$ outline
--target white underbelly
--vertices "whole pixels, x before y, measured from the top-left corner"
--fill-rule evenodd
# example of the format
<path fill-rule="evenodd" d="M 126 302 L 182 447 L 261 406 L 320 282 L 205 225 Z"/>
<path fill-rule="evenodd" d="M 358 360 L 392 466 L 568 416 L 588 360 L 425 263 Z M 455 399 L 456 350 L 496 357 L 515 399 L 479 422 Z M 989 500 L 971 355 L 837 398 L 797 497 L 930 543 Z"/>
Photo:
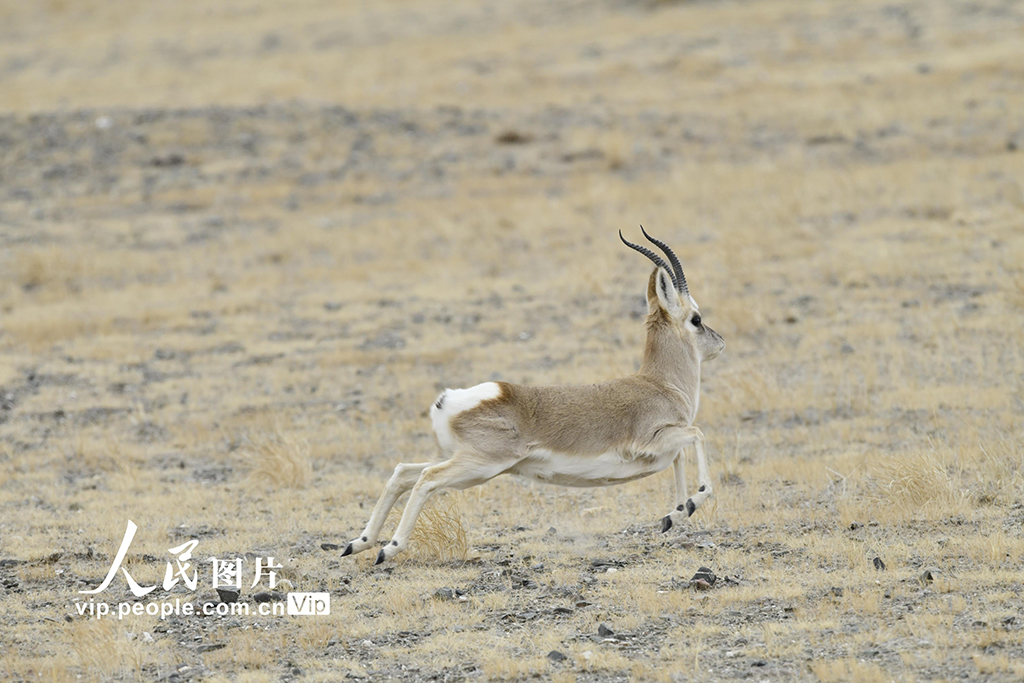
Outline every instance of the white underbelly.
<path fill-rule="evenodd" d="M 538 449 L 506 472 L 515 474 L 539 481 L 563 486 L 584 487 L 605 486 L 627 482 L 657 473 L 670 466 L 675 455 L 671 453 L 657 456 L 644 454 L 636 457 L 629 457 L 613 451 L 594 456 L 573 455 Z"/>

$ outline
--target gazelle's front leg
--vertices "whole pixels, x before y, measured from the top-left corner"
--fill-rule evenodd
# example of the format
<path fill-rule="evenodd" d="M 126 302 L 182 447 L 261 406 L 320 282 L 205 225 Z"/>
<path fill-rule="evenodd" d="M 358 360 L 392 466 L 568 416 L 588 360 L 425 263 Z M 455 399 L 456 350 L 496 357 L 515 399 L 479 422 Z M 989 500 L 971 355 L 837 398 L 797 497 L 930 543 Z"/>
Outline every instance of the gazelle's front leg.
<path fill-rule="evenodd" d="M 680 522 L 689 517 L 712 495 L 712 487 L 704 450 L 704 435 L 698 428 L 690 426 L 679 431 L 680 447 L 679 454 L 673 462 L 676 487 L 676 508 L 662 519 L 661 529 L 663 533 L 667 531 L 676 523 Z M 685 473 L 685 452 L 682 448 L 693 443 L 697 455 L 699 488 L 697 493 L 692 497 L 687 496 L 687 487 Z"/>
<path fill-rule="evenodd" d="M 687 505 L 692 504 L 693 507 L 690 513 L 701 507 L 713 494 L 712 484 L 704 448 L 704 435 L 697 429 L 698 437 L 694 442 L 697 459 L 698 471 L 698 482 L 699 484 L 698 493 L 691 498 Z"/>
<path fill-rule="evenodd" d="M 381 529 L 390 511 L 399 497 L 415 485 L 424 470 L 433 463 L 424 463 L 410 464 L 400 463 L 395 468 L 393 475 L 389 478 L 384 490 L 374 508 L 366 527 L 361 535 L 348 543 L 343 551 L 342 556 L 358 553 L 376 545 Z"/>
<path fill-rule="evenodd" d="M 673 515 L 680 516 L 680 512 L 685 509 L 685 503 L 689 498 L 687 491 L 687 486 L 685 468 L 685 461 L 686 453 L 684 449 L 681 449 L 673 462 L 673 468 L 675 484 L 676 502 L 675 510 L 671 513 L 662 518 L 661 532 L 663 533 L 669 530 L 674 524 Z"/>

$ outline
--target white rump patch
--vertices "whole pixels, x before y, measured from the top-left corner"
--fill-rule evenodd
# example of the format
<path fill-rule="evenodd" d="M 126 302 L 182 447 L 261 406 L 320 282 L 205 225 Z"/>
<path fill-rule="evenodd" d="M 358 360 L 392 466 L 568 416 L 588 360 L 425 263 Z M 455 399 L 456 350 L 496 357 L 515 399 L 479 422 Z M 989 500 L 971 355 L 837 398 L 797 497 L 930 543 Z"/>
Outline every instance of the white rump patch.
<path fill-rule="evenodd" d="M 496 398 L 501 394 L 500 386 L 495 382 L 487 382 L 465 389 L 447 389 L 442 393 L 431 407 L 430 412 L 434 432 L 441 447 L 445 452 L 451 454 L 455 450 L 457 443 L 455 437 L 450 428 L 450 421 L 452 417 L 476 407 L 484 401 Z"/>

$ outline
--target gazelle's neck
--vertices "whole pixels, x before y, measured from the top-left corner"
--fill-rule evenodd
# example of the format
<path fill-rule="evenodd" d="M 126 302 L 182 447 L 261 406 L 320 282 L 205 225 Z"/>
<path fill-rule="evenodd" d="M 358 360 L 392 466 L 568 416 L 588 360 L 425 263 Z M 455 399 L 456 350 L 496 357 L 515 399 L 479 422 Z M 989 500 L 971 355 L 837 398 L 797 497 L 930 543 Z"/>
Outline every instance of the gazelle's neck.
<path fill-rule="evenodd" d="M 688 401 L 692 410 L 696 412 L 700 383 L 700 361 L 697 349 L 680 335 L 672 324 L 656 313 L 648 317 L 647 324 L 648 331 L 643 360 L 639 374 L 656 379 L 679 391 Z"/>

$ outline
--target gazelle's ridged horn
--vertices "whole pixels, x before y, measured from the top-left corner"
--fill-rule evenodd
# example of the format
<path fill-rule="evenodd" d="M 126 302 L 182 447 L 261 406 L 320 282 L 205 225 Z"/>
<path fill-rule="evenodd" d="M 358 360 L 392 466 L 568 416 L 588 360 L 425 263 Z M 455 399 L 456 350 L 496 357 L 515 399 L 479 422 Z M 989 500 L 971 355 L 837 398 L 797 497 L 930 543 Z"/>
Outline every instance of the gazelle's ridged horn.
<path fill-rule="evenodd" d="M 619 230 L 620 238 L 624 244 L 649 258 L 655 265 L 664 269 L 669 273 L 675 287 L 678 291 L 679 286 L 672 268 L 659 256 L 651 250 L 639 245 L 631 243 L 624 238 Z"/>
<path fill-rule="evenodd" d="M 688 288 L 683 270 L 680 261 L 671 248 L 663 242 L 647 234 L 641 224 L 641 231 L 648 240 L 657 246 L 666 253 L 672 266 L 674 273 L 673 280 L 677 290 L 688 295 Z"/>

